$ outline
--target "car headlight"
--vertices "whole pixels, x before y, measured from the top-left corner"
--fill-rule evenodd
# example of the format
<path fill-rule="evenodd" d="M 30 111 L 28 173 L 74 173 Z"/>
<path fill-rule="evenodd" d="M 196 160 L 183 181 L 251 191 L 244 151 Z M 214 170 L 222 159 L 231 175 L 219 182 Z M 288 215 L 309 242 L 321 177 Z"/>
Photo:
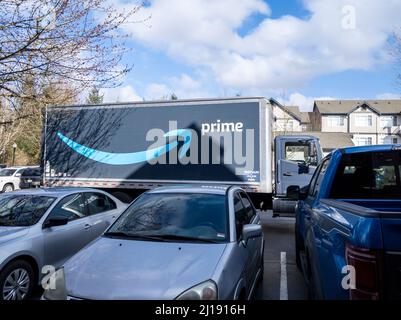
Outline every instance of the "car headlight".
<path fill-rule="evenodd" d="M 199 284 L 191 288 L 179 295 L 176 299 L 177 300 L 217 300 L 217 286 L 214 281 L 210 280 L 207 281 Z"/>
<path fill-rule="evenodd" d="M 48 286 L 45 290 L 43 295 L 44 299 L 49 300 L 66 300 L 67 298 L 66 286 L 65 283 L 64 268 L 60 268 L 52 275 Z"/>

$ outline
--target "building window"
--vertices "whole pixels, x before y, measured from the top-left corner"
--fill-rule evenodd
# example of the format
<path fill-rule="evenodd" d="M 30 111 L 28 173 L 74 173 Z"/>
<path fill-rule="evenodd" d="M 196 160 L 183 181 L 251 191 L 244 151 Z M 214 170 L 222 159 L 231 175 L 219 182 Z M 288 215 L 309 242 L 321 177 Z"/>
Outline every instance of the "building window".
<path fill-rule="evenodd" d="M 335 127 L 344 126 L 344 117 L 342 116 L 328 116 L 327 118 L 327 122 L 329 127 Z"/>
<path fill-rule="evenodd" d="M 398 140 L 397 136 L 387 135 L 389 136 L 382 136 L 381 141 L 380 139 L 381 143 L 382 144 L 398 144 Z"/>
<path fill-rule="evenodd" d="M 372 115 L 356 115 L 356 126 L 361 127 L 371 127 L 372 125 Z"/>
<path fill-rule="evenodd" d="M 359 146 L 363 146 L 372 145 L 373 142 L 372 137 L 356 137 L 355 140 L 355 145 Z"/>
<path fill-rule="evenodd" d="M 399 125 L 398 124 L 397 121 L 397 117 L 395 116 L 383 116 L 385 117 L 381 117 L 381 126 L 382 128 L 386 128 Z"/>

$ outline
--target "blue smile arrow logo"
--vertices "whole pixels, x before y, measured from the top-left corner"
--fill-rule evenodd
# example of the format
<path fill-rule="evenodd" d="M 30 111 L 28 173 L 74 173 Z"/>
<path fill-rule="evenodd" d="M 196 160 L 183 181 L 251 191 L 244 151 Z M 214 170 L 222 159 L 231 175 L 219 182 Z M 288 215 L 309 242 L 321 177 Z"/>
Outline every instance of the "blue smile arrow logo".
<path fill-rule="evenodd" d="M 76 152 L 89 159 L 102 163 L 112 165 L 127 165 L 140 163 L 149 161 L 157 158 L 164 154 L 165 154 L 172 150 L 178 146 L 178 141 L 174 141 L 163 146 L 143 151 L 128 153 L 113 153 L 97 150 L 80 144 L 63 135 L 62 133 L 58 132 L 57 135 L 65 144 Z M 166 132 L 165 137 L 180 136 L 184 138 L 184 143 L 180 150 L 179 155 L 180 159 L 184 157 L 189 149 L 191 141 L 192 135 L 190 130 L 182 129 Z"/>

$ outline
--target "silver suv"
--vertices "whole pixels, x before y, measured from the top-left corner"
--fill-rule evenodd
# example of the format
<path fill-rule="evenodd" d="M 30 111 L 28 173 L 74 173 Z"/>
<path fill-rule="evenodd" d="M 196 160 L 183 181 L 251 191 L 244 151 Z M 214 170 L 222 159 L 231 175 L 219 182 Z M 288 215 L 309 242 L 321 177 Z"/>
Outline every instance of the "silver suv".
<path fill-rule="evenodd" d="M 105 231 L 126 207 L 122 202 L 105 192 L 93 189 L 73 188 L 54 188 L 52 189 L 34 189 L 7 193 L 0 195 L 0 300 L 22 300 L 29 297 L 35 285 L 40 283 L 42 267 L 48 265 L 59 267 L 69 258 Z"/>

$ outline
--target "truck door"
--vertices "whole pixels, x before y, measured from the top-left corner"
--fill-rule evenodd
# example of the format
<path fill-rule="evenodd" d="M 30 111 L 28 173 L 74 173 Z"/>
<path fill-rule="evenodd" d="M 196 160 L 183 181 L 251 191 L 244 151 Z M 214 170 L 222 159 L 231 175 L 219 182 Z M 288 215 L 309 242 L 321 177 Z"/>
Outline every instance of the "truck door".
<path fill-rule="evenodd" d="M 318 140 L 313 137 L 302 137 L 278 136 L 275 140 L 275 156 L 276 170 L 275 174 L 276 188 L 276 196 L 286 196 L 288 186 L 293 185 L 297 185 L 301 187 L 308 185 L 318 163 L 322 159 L 322 154 Z"/>

